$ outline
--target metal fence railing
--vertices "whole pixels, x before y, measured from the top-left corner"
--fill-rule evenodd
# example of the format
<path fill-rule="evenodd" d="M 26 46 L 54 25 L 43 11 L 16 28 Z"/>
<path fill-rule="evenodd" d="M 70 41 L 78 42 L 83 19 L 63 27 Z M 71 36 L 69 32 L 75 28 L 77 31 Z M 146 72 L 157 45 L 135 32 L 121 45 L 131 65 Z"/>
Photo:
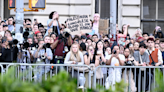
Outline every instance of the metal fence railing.
<path fill-rule="evenodd" d="M 119 81 L 124 80 L 124 82 L 128 84 L 128 85 L 125 90 L 125 92 L 140 92 L 151 91 L 157 86 L 155 80 L 156 71 L 155 70 L 157 69 L 163 73 L 163 79 L 161 79 L 161 81 L 163 80 L 164 82 L 164 67 L 160 66 L 161 67 L 149 66 L 109 66 L 105 65 L 99 66 L 95 68 L 92 68 L 92 66 L 84 65 L 77 65 L 69 64 L 71 65 L 63 64 L 34 64 L 16 63 L 1 63 L 0 62 L 1 76 L 6 73 L 8 73 L 10 68 L 13 67 L 14 75 L 11 77 L 17 78 L 23 81 L 27 80 L 30 81 L 40 82 L 44 79 L 45 80 L 47 80 L 48 77 L 51 78 L 54 76 L 56 76 L 59 72 L 60 71 L 64 70 L 65 71 L 72 77 L 77 78 L 77 87 L 81 86 L 79 85 L 84 85 L 82 82 L 84 82 L 85 79 L 85 86 L 83 87 L 96 88 L 96 84 L 98 84 L 105 88 L 106 89 L 110 87 L 112 87 L 114 90 L 116 82 L 121 82 Z M 80 80 L 81 78 L 82 80 L 82 81 Z"/>
<path fill-rule="evenodd" d="M 128 87 L 126 87 L 125 92 L 139 92 L 143 91 L 142 92 L 154 90 L 153 89 L 157 86 L 159 85 L 156 85 L 155 78 L 156 71 L 155 70 L 157 69 L 162 72 L 163 76 L 163 80 L 162 78 L 161 81 L 164 80 L 164 67 L 160 66 L 108 66 L 104 65 L 106 66 L 99 66 L 95 68 L 94 72 L 94 76 L 93 87 L 96 88 L 96 84 L 102 85 L 104 88 L 108 88 L 110 87 L 114 89 L 115 87 L 115 83 L 120 81 L 123 80 L 128 84 Z M 96 73 L 101 72 L 97 70 L 101 69 L 99 68 L 103 69 L 101 68 L 106 68 L 105 70 L 107 71 L 107 75 L 108 77 L 104 79 L 104 77 L 100 78 L 102 79 L 97 79 L 97 77 Z M 103 82 L 104 81 L 106 82 Z"/>
<path fill-rule="evenodd" d="M 82 78 L 83 76 L 83 80 L 86 80 L 85 83 L 87 86 L 87 87 L 91 88 L 91 83 L 90 79 L 91 81 L 90 74 L 90 67 L 86 65 L 77 65 L 69 64 L 71 65 L 63 64 L 33 64 L 17 63 L 0 63 L 1 70 L 1 74 L 7 73 L 11 67 L 13 67 L 14 73 L 15 74 L 11 77 L 14 77 L 20 79 L 23 81 L 27 80 L 30 81 L 40 82 L 44 79 L 45 80 L 47 80 L 48 77 L 51 78 L 59 73 L 59 71 L 65 71 L 71 75 L 69 76 L 75 77 L 73 78 L 77 78 L 77 86 L 78 88 L 80 86 L 79 79 L 80 81 L 79 77 Z M 5 68 L 2 67 L 4 66 Z M 86 78 L 87 76 L 87 80 Z"/>

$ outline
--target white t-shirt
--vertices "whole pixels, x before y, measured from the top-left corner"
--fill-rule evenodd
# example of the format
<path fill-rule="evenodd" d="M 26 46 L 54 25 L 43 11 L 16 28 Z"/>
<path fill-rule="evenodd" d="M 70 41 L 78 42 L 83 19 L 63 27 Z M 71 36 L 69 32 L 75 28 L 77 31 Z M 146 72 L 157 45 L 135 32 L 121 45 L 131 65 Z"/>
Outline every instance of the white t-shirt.
<path fill-rule="evenodd" d="M 114 84 L 116 83 L 114 82 L 120 82 L 121 80 L 121 68 L 109 68 L 108 75 L 109 75 L 109 79 L 113 79 L 111 80 L 113 85 Z M 119 62 L 117 58 L 113 57 L 111 61 L 111 65 L 109 66 L 115 66 L 116 63 L 120 63 Z M 119 54 L 119 56 L 120 60 L 126 61 L 125 60 L 125 56 L 121 54 Z M 111 58 L 111 55 L 109 55 L 104 58 L 108 60 Z M 119 64 L 119 65 L 120 65 L 121 64 Z"/>
<path fill-rule="evenodd" d="M 0 36 L 1 34 L 3 38 L 4 36 L 5 31 L 1 31 L 0 34 Z"/>
<path fill-rule="evenodd" d="M 111 61 L 111 66 L 115 66 L 116 63 L 120 63 L 119 62 L 117 58 L 113 57 Z M 125 56 L 121 54 L 119 54 L 119 56 L 120 60 L 126 61 L 125 60 Z M 108 60 L 111 58 L 111 55 L 108 55 L 104 58 Z M 119 65 L 120 65 L 121 64 L 119 64 Z"/>

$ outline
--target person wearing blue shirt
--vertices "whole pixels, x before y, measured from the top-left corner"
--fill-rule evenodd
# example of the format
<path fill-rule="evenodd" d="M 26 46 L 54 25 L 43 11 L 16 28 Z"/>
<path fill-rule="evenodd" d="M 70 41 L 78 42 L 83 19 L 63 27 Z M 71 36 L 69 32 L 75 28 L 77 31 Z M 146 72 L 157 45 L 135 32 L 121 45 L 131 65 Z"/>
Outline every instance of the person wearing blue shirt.
<path fill-rule="evenodd" d="M 49 16 L 49 20 L 47 22 L 47 30 L 49 30 L 51 28 L 53 28 L 53 32 L 54 30 L 57 35 L 61 34 L 60 33 L 60 24 L 58 20 L 59 16 L 57 12 L 56 11 L 52 11 L 54 12 L 51 12 Z M 45 35 L 45 36 L 48 35 L 48 31 L 47 31 Z"/>
<path fill-rule="evenodd" d="M 13 21 L 15 19 L 13 17 L 9 17 L 8 20 L 8 29 L 11 33 L 14 29 Z"/>

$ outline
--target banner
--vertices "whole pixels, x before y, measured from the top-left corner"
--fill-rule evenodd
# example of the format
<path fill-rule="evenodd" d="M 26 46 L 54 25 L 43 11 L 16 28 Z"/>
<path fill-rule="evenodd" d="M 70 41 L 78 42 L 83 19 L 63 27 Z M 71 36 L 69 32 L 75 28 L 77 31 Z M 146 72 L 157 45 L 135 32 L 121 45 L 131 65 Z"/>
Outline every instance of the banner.
<path fill-rule="evenodd" d="M 79 16 L 74 16 L 67 19 L 67 29 L 68 27 L 71 31 L 71 35 L 77 35 L 83 33 L 88 33 L 92 31 L 92 27 L 90 22 L 89 17 L 88 15 L 77 15 Z"/>

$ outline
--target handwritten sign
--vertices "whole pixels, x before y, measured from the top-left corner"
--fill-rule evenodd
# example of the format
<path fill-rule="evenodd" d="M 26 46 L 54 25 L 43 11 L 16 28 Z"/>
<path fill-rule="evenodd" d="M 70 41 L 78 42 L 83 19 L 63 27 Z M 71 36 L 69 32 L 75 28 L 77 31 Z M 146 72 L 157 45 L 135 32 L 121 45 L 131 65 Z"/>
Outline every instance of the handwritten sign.
<path fill-rule="evenodd" d="M 90 24 L 89 16 L 87 15 L 77 15 L 79 16 L 74 16 L 67 19 L 67 26 L 71 31 L 71 35 L 77 35 L 83 33 L 88 33 L 92 31 L 91 22 Z"/>
<path fill-rule="evenodd" d="M 100 19 L 99 22 L 99 33 L 102 34 L 108 34 L 109 21 L 109 19 Z"/>

